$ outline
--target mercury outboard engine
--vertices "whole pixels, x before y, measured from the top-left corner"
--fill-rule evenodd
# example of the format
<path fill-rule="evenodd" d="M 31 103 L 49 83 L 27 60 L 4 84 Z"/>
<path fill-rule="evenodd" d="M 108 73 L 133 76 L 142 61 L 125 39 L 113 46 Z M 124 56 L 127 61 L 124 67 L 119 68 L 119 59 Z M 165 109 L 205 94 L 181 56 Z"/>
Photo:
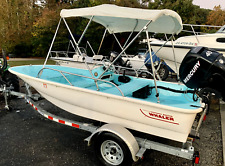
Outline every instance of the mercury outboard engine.
<path fill-rule="evenodd" d="M 180 78 L 181 80 L 187 87 L 195 89 L 200 89 L 200 95 L 202 98 L 201 94 L 208 93 L 215 93 L 216 96 L 220 98 L 221 96 L 224 101 L 225 101 L 225 57 L 220 53 L 211 49 L 204 47 L 196 47 L 192 49 L 191 49 L 185 57 L 182 62 L 179 71 Z"/>

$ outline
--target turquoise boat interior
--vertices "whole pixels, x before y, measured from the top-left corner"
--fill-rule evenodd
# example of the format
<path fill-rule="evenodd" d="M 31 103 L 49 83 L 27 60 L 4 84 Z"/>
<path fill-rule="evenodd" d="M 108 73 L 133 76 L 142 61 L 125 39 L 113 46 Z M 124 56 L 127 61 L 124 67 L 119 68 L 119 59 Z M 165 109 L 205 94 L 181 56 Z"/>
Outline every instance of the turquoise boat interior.
<path fill-rule="evenodd" d="M 116 74 L 114 72 L 109 70 L 102 75 L 106 67 L 102 66 L 94 69 L 90 72 L 89 70 L 81 69 L 66 67 L 55 65 L 46 65 L 43 69 L 43 65 L 30 65 L 28 66 L 22 66 L 12 67 L 11 70 L 23 74 L 30 76 L 66 85 L 71 86 L 92 90 L 114 95 L 127 97 L 149 102 L 157 103 L 156 92 L 154 82 L 155 81 L 151 79 L 147 79 L 124 75 Z M 181 84 L 174 83 L 161 81 L 157 81 L 157 87 L 159 94 L 159 98 L 160 104 L 185 109 L 195 109 L 201 107 L 200 100 L 194 101 L 193 98 L 193 89 L 188 89 L 185 85 Z M 98 77 L 101 76 L 101 79 Z"/>

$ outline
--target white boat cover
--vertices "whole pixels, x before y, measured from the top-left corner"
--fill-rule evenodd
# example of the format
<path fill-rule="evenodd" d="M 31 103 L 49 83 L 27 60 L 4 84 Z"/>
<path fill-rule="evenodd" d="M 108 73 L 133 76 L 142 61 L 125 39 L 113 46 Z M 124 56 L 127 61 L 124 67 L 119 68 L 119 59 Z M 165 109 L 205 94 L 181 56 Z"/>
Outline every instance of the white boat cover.
<path fill-rule="evenodd" d="M 147 23 L 150 19 L 152 22 L 148 27 L 148 31 L 151 32 L 171 34 L 175 33 L 177 34 L 181 31 L 183 27 L 182 25 L 182 21 L 179 15 L 175 12 L 171 10 L 166 9 L 160 10 L 150 10 L 146 9 L 134 8 L 122 7 L 110 4 L 105 4 L 97 6 L 83 8 L 69 9 L 63 9 L 60 14 L 61 18 L 74 17 L 82 17 L 90 19 L 94 15 L 93 21 L 97 22 L 107 28 L 110 33 L 130 32 L 134 31 L 139 32 Z"/>

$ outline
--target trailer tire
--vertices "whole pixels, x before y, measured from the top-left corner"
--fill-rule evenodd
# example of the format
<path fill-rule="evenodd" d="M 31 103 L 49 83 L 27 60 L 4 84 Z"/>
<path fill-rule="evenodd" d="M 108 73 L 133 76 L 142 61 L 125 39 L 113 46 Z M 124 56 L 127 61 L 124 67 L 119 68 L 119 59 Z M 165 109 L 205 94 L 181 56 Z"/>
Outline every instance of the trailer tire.
<path fill-rule="evenodd" d="M 95 141 L 94 147 L 96 152 L 97 157 L 103 165 L 108 166 L 130 166 L 132 163 L 133 162 L 131 154 L 129 149 L 124 141 L 116 135 L 112 133 L 106 132 L 100 134 Z"/>
<path fill-rule="evenodd" d="M 159 75 L 162 80 L 164 81 L 168 78 L 169 72 L 169 70 L 167 66 L 163 64 L 162 63 L 158 72 Z"/>

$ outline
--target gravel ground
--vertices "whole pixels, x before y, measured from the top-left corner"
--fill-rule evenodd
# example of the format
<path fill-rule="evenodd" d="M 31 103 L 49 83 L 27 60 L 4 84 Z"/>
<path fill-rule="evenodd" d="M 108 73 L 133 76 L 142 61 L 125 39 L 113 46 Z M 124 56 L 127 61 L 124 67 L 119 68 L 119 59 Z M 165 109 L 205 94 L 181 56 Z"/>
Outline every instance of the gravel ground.
<path fill-rule="evenodd" d="M 98 160 L 96 159 L 94 149 L 88 146 L 83 140 L 88 137 L 90 133 L 53 122 L 45 118 L 39 114 L 29 105 L 25 103 L 24 99 L 14 99 L 9 102 L 13 111 L 4 111 L 4 98 L 0 95 L 0 166 L 59 166 L 98 166 L 99 164 Z M 200 130 L 200 139 L 195 140 L 193 145 L 200 153 L 200 166 L 221 166 L 223 161 L 222 156 L 222 146 L 220 117 L 220 113 L 217 108 L 211 107 L 208 115 Z M 143 160 L 132 165 L 136 166 L 181 166 L 192 165 L 191 161 L 159 152 L 148 150 L 145 154 Z M 55 114 L 75 120 L 93 122 L 83 118 L 73 115 L 61 110 L 45 100 L 38 101 L 43 108 L 50 111 Z M 166 144 L 170 144 L 181 145 L 179 143 L 159 138 L 154 138 Z"/>

